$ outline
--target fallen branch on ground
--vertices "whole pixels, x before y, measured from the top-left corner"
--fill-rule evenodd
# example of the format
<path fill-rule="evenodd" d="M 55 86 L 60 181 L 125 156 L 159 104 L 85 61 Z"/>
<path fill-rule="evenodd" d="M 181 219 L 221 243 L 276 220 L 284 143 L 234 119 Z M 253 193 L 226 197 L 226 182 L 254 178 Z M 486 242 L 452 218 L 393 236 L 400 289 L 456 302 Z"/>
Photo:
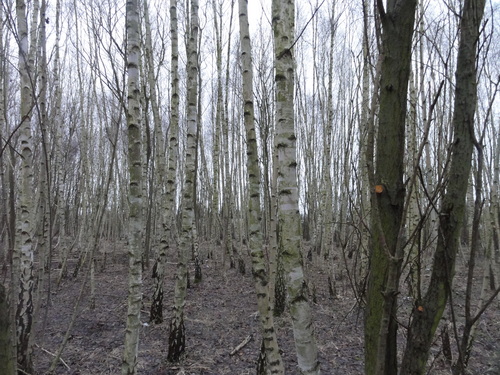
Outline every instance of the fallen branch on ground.
<path fill-rule="evenodd" d="M 56 357 L 56 355 L 47 350 L 43 348 L 38 345 L 35 346 L 37 347 L 48 354 L 54 357 Z M 71 369 L 67 363 L 61 358 L 59 358 L 60 362 L 69 370 L 71 370 Z"/>
<path fill-rule="evenodd" d="M 253 334 L 249 335 L 237 346 L 231 351 L 230 356 L 232 356 L 242 349 L 245 346 L 252 340 Z"/>

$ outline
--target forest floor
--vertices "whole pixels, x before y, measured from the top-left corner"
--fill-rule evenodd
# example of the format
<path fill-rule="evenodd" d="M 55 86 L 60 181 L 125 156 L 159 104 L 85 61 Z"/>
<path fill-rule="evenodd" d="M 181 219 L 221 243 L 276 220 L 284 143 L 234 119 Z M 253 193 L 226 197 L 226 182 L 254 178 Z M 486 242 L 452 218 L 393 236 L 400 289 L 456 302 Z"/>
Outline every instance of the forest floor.
<path fill-rule="evenodd" d="M 185 310 L 186 340 L 186 354 L 181 362 L 173 364 L 166 361 L 170 306 L 173 300 L 175 262 L 168 262 L 165 282 L 164 307 L 164 322 L 158 325 L 149 322 L 149 312 L 153 288 L 150 270 L 144 272 L 144 292 L 138 366 L 140 374 L 175 375 L 215 375 L 232 374 L 237 375 L 254 374 L 260 346 L 259 323 L 253 282 L 250 270 L 250 258 L 246 256 L 247 273 L 243 276 L 235 269 L 222 269 L 221 263 L 210 260 L 203 262 L 203 281 L 198 284 L 190 283 Z M 124 249 L 109 254 L 105 270 L 96 272 L 96 305 L 94 309 L 89 308 L 89 286 L 87 286 L 65 349 L 56 370 L 57 374 L 120 374 L 126 319 L 128 261 Z M 310 264 L 308 275 L 316 290 L 316 303 L 312 303 L 313 315 L 322 375 L 363 374 L 363 311 L 355 299 L 347 277 L 337 281 L 337 298 L 330 297 L 326 273 Z M 34 351 L 36 374 L 46 373 L 67 329 L 85 274 L 84 269 L 76 279 L 68 278 L 58 287 L 52 281 L 51 303 L 47 311 L 43 301 L 40 316 L 47 314 L 45 325 L 39 321 Z M 483 374 L 493 365 L 496 353 L 500 352 L 500 313 L 496 301 L 480 320 L 468 370 L 470 374 Z M 286 314 L 275 321 L 287 374 L 298 374 L 290 316 Z M 441 337 L 437 338 L 431 350 L 432 367 L 428 374 L 442 375 L 451 373 L 442 353 Z M 456 301 L 458 315 L 463 314 L 463 306 L 460 302 L 465 277 L 458 277 Z M 231 352 L 249 336 L 251 340 L 232 356 Z M 401 347 L 404 348 L 405 328 L 400 327 Z M 412 303 L 403 297 L 401 305 Z M 58 272 L 55 268 L 52 273 L 55 281 Z M 75 262 L 69 265 L 71 272 Z"/>

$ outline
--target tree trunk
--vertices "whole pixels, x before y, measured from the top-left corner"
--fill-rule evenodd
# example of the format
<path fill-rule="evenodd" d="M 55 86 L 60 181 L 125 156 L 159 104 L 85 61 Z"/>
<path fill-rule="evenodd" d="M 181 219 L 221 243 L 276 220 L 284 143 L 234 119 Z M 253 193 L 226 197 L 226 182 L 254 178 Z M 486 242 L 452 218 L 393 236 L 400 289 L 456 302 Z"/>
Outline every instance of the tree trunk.
<path fill-rule="evenodd" d="M 372 202 L 372 252 L 370 258 L 370 270 L 365 318 L 365 370 L 366 374 L 393 375 L 397 374 L 397 344 L 396 340 L 397 326 L 396 318 L 398 290 L 402 257 L 402 245 L 401 240 L 403 209 L 405 197 L 405 190 L 403 182 L 405 146 L 405 126 L 408 82 L 410 71 L 411 46 L 416 6 L 416 0 L 389 1 L 385 10 L 382 1 L 377 1 L 382 27 L 382 60 L 380 82 L 380 100 L 378 134 L 376 146 L 375 174 L 371 176 Z"/>
<path fill-rule="evenodd" d="M 216 0 L 212 0 L 215 40 L 215 63 L 217 71 L 217 79 L 216 98 L 214 101 L 215 108 L 214 109 L 215 113 L 213 129 L 213 146 L 212 150 L 213 168 L 212 200 L 211 203 L 211 234 L 216 246 L 222 239 L 224 229 L 221 221 L 220 208 L 220 192 L 222 191 L 221 160 L 221 155 L 220 151 L 222 134 L 223 99 L 222 64 L 222 14 L 217 14 Z M 222 266 L 225 275 L 225 265 L 226 253 L 224 249 L 225 243 L 222 247 L 224 252 L 222 255 L 223 264 Z"/>
<path fill-rule="evenodd" d="M 67 154 L 63 147 L 64 124 L 62 120 L 62 99 L 60 49 L 61 29 L 61 0 L 57 0 L 56 3 L 55 39 L 54 64 L 53 72 L 54 82 L 54 102 L 53 115 L 55 127 L 55 133 L 54 137 L 56 152 L 55 160 L 56 178 L 57 183 L 56 185 L 57 191 L 54 200 L 56 206 L 55 217 L 55 230 L 58 231 L 58 239 L 60 248 L 59 253 L 59 258 L 61 263 L 60 270 L 57 280 L 57 285 L 59 285 L 63 278 L 67 278 L 67 262 L 69 250 L 69 240 L 66 240 L 66 204 L 65 197 L 66 175 L 64 168 Z"/>
<path fill-rule="evenodd" d="M 161 203 L 159 237 L 159 249 L 156 256 L 156 260 L 153 267 L 152 276 L 154 280 L 154 290 L 152 298 L 150 313 L 150 321 L 158 324 L 163 322 L 163 294 L 164 272 L 165 262 L 171 239 L 171 218 L 173 206 L 171 206 L 170 194 L 172 194 L 171 188 L 175 179 L 175 173 L 172 176 L 171 169 L 167 169 L 165 157 L 165 145 L 162 128 L 156 85 L 154 60 L 153 55 L 153 48 L 149 15 L 149 8 L 147 0 L 143 0 L 144 24 L 146 32 L 145 35 L 145 56 L 147 64 L 147 74 L 154 125 L 155 149 L 155 160 L 157 179 L 157 196 Z M 178 127 L 172 125 L 173 122 L 171 118 L 170 125 L 170 134 Z M 174 166 L 173 171 L 175 172 L 175 157 L 169 153 L 169 159 L 171 156 Z M 172 9 L 176 10 L 175 3 Z M 175 102 L 172 97 L 171 103 Z M 175 22 L 171 20 L 171 25 Z M 173 78 L 175 73 L 171 73 Z M 172 85 L 174 81 L 172 78 Z"/>
<path fill-rule="evenodd" d="M 128 76 L 127 111 L 128 143 L 129 197 L 129 235 L 128 242 L 129 264 L 128 304 L 124 354 L 122 366 L 122 374 L 137 374 L 137 363 L 139 339 L 139 332 L 141 325 L 140 319 L 142 299 L 142 239 L 143 222 L 142 217 L 143 203 L 141 178 L 142 174 L 142 138 L 140 121 L 141 115 L 139 77 L 139 59 L 140 55 L 139 34 L 139 6 L 137 0 L 127 0 L 126 9 L 127 55 L 127 72 Z"/>
<path fill-rule="evenodd" d="M 260 204 L 261 182 L 261 174 L 259 166 L 257 142 L 254 119 L 253 94 L 253 79 L 251 47 L 247 9 L 247 0 L 239 0 L 239 13 L 240 33 L 241 55 L 243 82 L 244 119 L 246 131 L 247 149 L 247 161 L 249 200 L 248 218 L 249 238 L 249 246 L 252 258 L 252 271 L 254 279 L 262 331 L 263 345 L 267 373 L 276 374 L 284 374 L 284 368 L 277 341 L 269 292 L 269 277 L 265 262 L 262 226 L 262 213 Z"/>
<path fill-rule="evenodd" d="M 33 311 L 34 307 L 33 294 L 34 283 L 33 268 L 34 251 L 32 238 L 33 234 L 33 173 L 31 119 L 33 104 L 31 76 L 33 76 L 34 57 L 28 47 L 28 30 L 25 0 L 17 0 L 16 5 L 19 51 L 19 66 L 21 90 L 21 103 L 20 112 L 21 124 L 20 129 L 21 161 L 19 201 L 18 230 L 19 235 L 16 237 L 15 254 L 19 278 L 19 284 L 13 287 L 17 294 L 17 310 L 16 314 L 17 328 L 17 355 L 19 370 L 29 373 L 33 373 L 32 345 L 31 338 L 33 326 Z"/>
<path fill-rule="evenodd" d="M 465 197 L 466 197 L 472 158 L 474 138 L 474 118 L 477 101 L 477 75 L 476 67 L 477 43 L 479 36 L 479 29 L 484 10 L 485 0 L 465 0 L 460 26 L 461 34 L 457 60 L 454 112 L 452 121 L 454 132 L 454 140 L 451 146 L 451 160 L 448 183 L 439 214 L 439 233 L 437 246 L 434 256 L 431 279 L 427 291 L 421 301 L 416 301 L 413 317 L 408 333 L 407 344 L 403 359 L 401 375 L 419 375 L 424 373 L 431 344 L 451 291 L 455 264 L 466 206 Z"/>
<path fill-rule="evenodd" d="M 169 361 L 178 362 L 185 349 L 184 309 L 188 279 L 187 270 L 188 255 L 192 249 L 196 254 L 198 242 L 195 225 L 195 203 L 196 199 L 195 188 L 196 170 L 195 159 L 197 147 L 197 142 L 196 138 L 198 125 L 198 38 L 198 0 L 191 0 L 191 24 L 188 45 L 187 79 L 189 83 L 187 94 L 187 138 L 185 162 L 184 181 L 182 200 L 182 226 L 180 237 L 179 259 L 178 264 L 174 296 L 173 317 L 170 324 L 170 330 L 168 356 Z"/>
<path fill-rule="evenodd" d="M 370 70 L 371 60 L 370 51 L 369 20 L 371 15 L 370 10 L 369 0 L 363 0 L 363 28 L 362 51 L 363 55 L 362 78 L 361 110 L 359 128 L 360 147 L 358 168 L 360 176 L 359 182 L 360 200 L 360 211 L 362 216 L 360 219 L 360 244 L 358 257 L 360 261 L 357 287 L 360 294 L 364 293 L 366 279 L 368 272 L 369 225 L 370 209 L 370 192 L 369 179 L 367 167 L 368 150 L 369 144 L 369 129 L 373 128 L 370 124 L 373 116 L 370 116 L 370 101 L 374 99 L 370 97 Z"/>
<path fill-rule="evenodd" d="M 276 127 L 275 146 L 278 156 L 278 183 L 277 187 L 278 197 L 278 245 L 287 278 L 287 288 L 299 369 L 302 374 L 319 374 L 319 365 L 307 290 L 303 270 L 303 263 L 301 251 L 301 220 L 298 203 L 296 140 L 294 125 L 294 59 L 292 50 L 294 41 L 295 17 L 295 8 L 293 0 L 272 0 L 272 14 L 275 49 L 274 61 L 275 67 L 276 101 Z"/>

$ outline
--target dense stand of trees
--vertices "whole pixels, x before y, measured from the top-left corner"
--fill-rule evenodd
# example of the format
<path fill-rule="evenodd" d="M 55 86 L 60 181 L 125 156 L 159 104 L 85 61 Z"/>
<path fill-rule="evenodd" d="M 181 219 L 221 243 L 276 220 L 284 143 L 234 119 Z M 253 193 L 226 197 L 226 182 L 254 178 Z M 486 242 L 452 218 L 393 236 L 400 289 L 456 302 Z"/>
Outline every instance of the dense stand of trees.
<path fill-rule="evenodd" d="M 229 266 L 246 273 L 245 252 L 249 251 L 262 333 L 261 353 L 255 353 L 258 374 L 285 372 L 273 319 L 287 308 L 292 319 L 298 364 L 303 375 L 320 373 L 310 302 L 316 287 L 307 275 L 310 263 L 326 272 L 332 299 L 339 293 L 336 282 L 340 273 L 346 276 L 361 308 L 365 311 L 365 374 L 425 374 L 430 348 L 447 305 L 453 306 L 452 293 L 458 253 L 467 261 L 464 331 L 455 330 L 458 357 L 449 361 L 454 374 L 465 374 L 479 317 L 498 295 L 500 275 L 500 163 L 498 3 L 479 0 L 437 2 L 426 0 L 266 1 L 249 4 L 247 0 L 162 1 L 128 0 L 125 5 L 115 1 L 71 0 L 2 0 L 0 13 L 0 255 L 4 276 L 0 285 L 0 373 L 35 373 L 32 347 L 37 341 L 34 325 L 42 323 L 41 299 L 49 310 L 51 291 L 70 275 L 83 278 L 73 317 L 51 367 L 55 368 L 69 336 L 84 294 L 90 293 L 90 309 L 95 308 L 95 271 L 105 271 L 109 258 L 98 249 L 124 243 L 129 257 L 129 286 L 122 374 L 137 374 L 143 271 L 152 273 L 155 283 L 150 314 L 151 323 L 160 323 L 165 319 L 164 306 L 171 306 L 167 359 L 178 362 L 187 349 L 184 310 L 189 282 L 203 282 L 201 263 L 209 257 L 220 265 L 223 274 Z M 178 263 L 173 301 L 164 300 L 164 269 L 167 258 Z M 400 294 L 412 299 L 411 305 L 398 303 Z M 406 344 L 402 347 L 397 332 L 405 329 Z M 474 283 L 479 283 L 480 295 L 473 296 Z M 195 274 L 187 272 L 192 261 Z"/>

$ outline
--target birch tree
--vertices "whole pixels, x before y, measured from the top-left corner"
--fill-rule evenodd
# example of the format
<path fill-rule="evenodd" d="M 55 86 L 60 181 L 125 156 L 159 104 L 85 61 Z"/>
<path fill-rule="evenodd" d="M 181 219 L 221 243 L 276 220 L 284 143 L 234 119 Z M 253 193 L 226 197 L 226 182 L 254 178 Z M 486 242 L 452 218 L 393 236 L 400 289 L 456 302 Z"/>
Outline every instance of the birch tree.
<path fill-rule="evenodd" d="M 45 271 L 48 270 L 47 285 L 47 305 L 50 305 L 51 284 L 50 273 L 51 269 L 50 264 L 52 256 L 52 237 L 53 212 L 50 208 L 52 203 L 52 192 L 50 188 L 51 174 L 51 161 L 49 156 L 50 150 L 49 138 L 48 103 L 48 72 L 47 49 L 46 21 L 47 5 L 46 0 L 41 1 L 39 22 L 37 26 L 39 32 L 37 50 L 37 59 L 38 65 L 37 76 L 39 83 L 38 96 L 36 108 L 41 141 L 41 154 L 37 181 L 38 179 L 39 191 L 37 204 L 38 208 L 36 221 L 38 226 L 36 235 L 38 244 L 36 248 L 39 262 L 37 277 L 37 295 L 35 299 L 34 315 L 38 316 L 40 296 L 45 287 Z"/>
<path fill-rule="evenodd" d="M 231 39 L 233 12 L 235 0 L 231 0 L 231 10 L 229 18 L 230 21 L 228 26 L 229 30 L 225 75 L 225 92 L 222 115 L 222 126 L 223 142 L 226 146 L 224 152 L 224 166 L 223 197 L 222 203 L 223 223 L 224 251 L 228 253 L 230 257 L 230 264 L 231 268 L 235 267 L 235 262 L 233 252 L 233 237 L 234 227 L 233 223 L 234 205 L 234 195 L 232 191 L 233 179 L 233 173 L 230 161 L 231 156 L 230 151 L 234 151 L 236 146 L 234 140 L 234 130 L 230 131 L 229 124 L 228 104 L 229 98 L 230 65 L 231 49 Z M 230 139 L 230 132 L 232 137 Z"/>
<path fill-rule="evenodd" d="M 253 76 L 252 57 L 247 8 L 249 0 L 239 0 L 239 13 L 241 60 L 242 65 L 244 117 L 247 145 L 247 162 L 249 207 L 248 212 L 248 231 L 249 241 L 248 245 L 252 255 L 252 272 L 254 276 L 258 307 L 261 322 L 262 340 L 262 348 L 264 349 L 265 365 L 261 373 L 284 374 L 284 368 L 277 341 L 272 308 L 269 293 L 269 276 L 266 266 L 264 252 L 264 238 L 262 228 L 261 191 L 262 193 L 257 142 L 257 138 L 254 121 Z"/>
<path fill-rule="evenodd" d="M 162 230 L 159 253 L 153 271 L 153 276 L 155 280 L 155 289 L 152 302 L 150 320 L 160 324 L 163 320 L 163 299 L 164 265 L 168 250 L 172 247 L 170 243 L 177 244 L 177 236 L 175 216 L 176 208 L 175 204 L 178 142 L 179 104 L 178 42 L 177 9 L 177 0 L 170 0 L 170 12 L 171 58 L 171 67 L 170 71 L 171 77 L 170 122 L 168 137 L 168 165 L 165 165 L 164 159 L 164 154 L 161 130 L 158 123 L 157 136 L 157 157 L 159 161 L 160 174 L 166 173 L 166 177 L 160 177 L 160 181 L 166 182 L 165 193 L 161 196 L 162 206 L 161 220 Z M 156 84 L 151 77 L 149 85 Z"/>
<path fill-rule="evenodd" d="M 296 138 L 294 126 L 294 59 L 292 50 L 294 41 L 295 17 L 295 6 L 293 0 L 282 1 L 274 0 L 272 4 L 272 17 L 275 48 L 274 55 L 276 95 L 276 125 L 275 146 L 278 157 L 277 193 L 278 197 L 278 245 L 287 278 L 287 289 L 299 369 L 304 374 L 320 374 L 316 343 L 313 332 L 313 326 L 306 285 L 304 277 L 301 249 L 301 220 L 298 204 L 297 164 L 296 153 Z"/>
<path fill-rule="evenodd" d="M 215 39 L 215 55 L 217 74 L 216 93 L 216 97 L 213 104 L 215 112 L 213 130 L 213 145 L 212 150 L 213 172 L 213 186 L 211 208 L 211 228 L 212 238 L 215 239 L 215 243 L 219 242 L 220 237 L 223 241 L 222 234 L 223 228 L 222 219 L 220 213 L 220 192 L 222 191 L 221 174 L 221 135 L 223 119 L 223 88 L 222 49 L 222 9 L 218 15 L 216 1 L 212 0 L 213 15 Z M 223 262 L 225 262 L 226 252 L 224 249 L 223 258 Z"/>
<path fill-rule="evenodd" d="M 56 213 L 56 219 L 59 224 L 59 238 L 65 240 L 66 234 L 66 224 L 64 198 L 64 160 L 64 153 L 62 141 L 62 117 L 61 113 L 62 99 L 61 76 L 60 41 L 61 43 L 61 0 L 56 0 L 56 7 L 55 34 L 53 77 L 54 83 L 53 82 L 55 98 L 54 99 L 53 113 L 55 128 L 56 158 L 56 171 L 57 190 L 55 198 L 55 203 L 57 208 Z"/>
<path fill-rule="evenodd" d="M 129 237 L 128 242 L 129 264 L 129 278 L 128 305 L 124 354 L 122 366 L 122 374 L 137 374 L 137 364 L 141 308 L 142 302 L 142 251 L 142 232 L 143 228 L 142 221 L 142 188 L 141 184 L 142 170 L 142 137 L 140 124 L 141 112 L 139 99 L 140 95 L 139 80 L 139 57 L 141 53 L 139 43 L 139 9 L 138 0 L 127 0 L 126 10 L 127 60 L 128 89 L 127 96 L 128 159 L 129 185 Z"/>
<path fill-rule="evenodd" d="M 14 286 L 17 296 L 16 326 L 17 338 L 17 355 L 18 369 L 27 373 L 33 373 L 32 345 L 33 317 L 34 302 L 33 298 L 34 278 L 33 269 L 34 253 L 32 237 L 33 233 L 33 215 L 34 211 L 33 194 L 33 150 L 31 124 L 33 105 L 33 88 L 32 84 L 34 60 L 33 50 L 29 48 L 27 14 L 25 0 L 16 0 L 16 12 L 18 33 L 19 67 L 21 92 L 20 105 L 20 117 L 21 121 L 19 138 L 22 156 L 19 183 L 20 183 L 18 224 L 14 257 L 14 270 L 19 276 L 19 284 Z"/>
<path fill-rule="evenodd" d="M 169 240 L 168 235 L 170 227 L 169 218 L 171 214 L 171 208 L 169 205 L 168 193 L 171 191 L 165 190 L 165 181 L 168 181 L 171 177 L 167 175 L 167 167 L 165 157 L 165 145 L 162 128 L 155 77 L 155 70 L 153 54 L 153 47 L 149 14 L 148 0 L 143 0 L 143 7 L 145 34 L 145 57 L 147 65 L 147 78 L 149 89 L 149 93 L 153 115 L 155 147 L 155 163 L 157 175 L 157 187 L 156 192 L 160 192 L 156 196 L 160 201 L 161 212 L 160 213 L 160 230 L 159 249 L 152 273 L 155 283 L 155 287 L 152 299 L 150 314 L 150 320 L 158 324 L 163 321 L 163 297 L 164 265 L 169 245 Z"/>
<path fill-rule="evenodd" d="M 4 235 L 0 236 L 0 244 L 4 247 L 1 255 L 7 264 L 11 260 L 15 230 L 12 229 L 13 225 L 15 210 L 11 210 L 11 198 L 13 191 L 9 191 L 9 187 L 12 176 L 13 164 L 8 162 L 10 156 L 8 150 L 13 151 L 13 147 L 9 147 L 8 143 L 8 139 L 10 131 L 7 119 L 6 108 L 8 89 L 8 83 L 10 80 L 10 71 L 7 56 L 9 48 L 9 39 L 4 37 L 4 29 L 7 25 L 1 25 L 0 28 L 0 191 L 0 208 L 1 212 L 0 217 L 0 227 L 5 229 Z M 5 4 L 0 9 L 0 19 L 4 19 L 4 10 L 9 8 L 11 4 Z"/>
<path fill-rule="evenodd" d="M 195 219 L 195 208 L 196 196 L 195 192 L 196 168 L 195 160 L 197 149 L 198 109 L 198 75 L 199 71 L 198 64 L 198 10 L 199 6 L 197 0 L 190 0 L 190 26 L 188 44 L 188 53 L 187 76 L 188 85 L 187 98 L 187 139 L 185 159 L 184 181 L 182 199 L 182 226 L 180 236 L 180 245 L 174 296 L 173 316 L 170 325 L 170 329 L 168 353 L 168 361 L 178 362 L 185 349 L 185 337 L 184 312 L 187 284 L 187 267 L 188 255 L 192 249 L 193 254 L 197 253 L 198 242 Z"/>
<path fill-rule="evenodd" d="M 331 175 L 331 165 L 332 157 L 331 148 L 334 119 L 333 90 L 333 71 L 334 49 L 334 42 L 335 32 L 337 27 L 335 17 L 335 2 L 333 2 L 331 12 L 331 28 L 329 44 L 330 49 L 328 57 L 328 84 L 326 118 L 324 122 L 323 162 L 321 188 L 321 199 L 323 206 L 319 211 L 320 218 L 317 220 L 323 224 L 324 235 L 322 236 L 321 247 L 319 253 L 328 264 L 329 268 L 333 271 L 333 253 L 332 249 L 333 245 L 333 207 L 332 187 L 333 183 Z M 331 271 L 328 278 L 329 282 L 329 288 L 331 295 L 336 296 L 335 285 L 335 275 Z"/>

